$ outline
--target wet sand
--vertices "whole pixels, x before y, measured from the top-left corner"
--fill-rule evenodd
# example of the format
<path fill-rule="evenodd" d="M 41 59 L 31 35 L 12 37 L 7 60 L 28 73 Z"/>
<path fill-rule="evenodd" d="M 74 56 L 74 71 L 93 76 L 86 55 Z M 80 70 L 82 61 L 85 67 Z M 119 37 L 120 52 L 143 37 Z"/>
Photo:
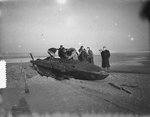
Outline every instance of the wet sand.
<path fill-rule="evenodd" d="M 0 106 L 6 111 L 11 112 L 13 106 L 18 106 L 21 98 L 24 98 L 29 107 L 28 109 L 33 113 L 43 114 L 47 113 L 50 114 L 59 113 L 63 114 L 68 113 L 66 114 L 87 115 L 85 114 L 92 115 L 104 115 L 102 114 L 114 115 L 118 114 L 125 115 L 150 115 L 150 91 L 149 93 L 150 87 L 150 74 L 137 73 L 117 72 L 111 72 L 109 76 L 106 79 L 97 81 L 88 81 L 78 80 L 71 78 L 68 80 L 57 81 L 54 78 L 41 76 L 34 70 L 30 67 L 32 65 L 29 63 L 14 63 L 10 64 L 7 64 L 7 88 L 1 91 L 3 101 Z M 27 83 L 30 93 L 26 94 L 24 91 L 24 77 L 25 77 L 24 73 L 26 73 Z M 22 67 L 24 72 L 21 71 Z"/>

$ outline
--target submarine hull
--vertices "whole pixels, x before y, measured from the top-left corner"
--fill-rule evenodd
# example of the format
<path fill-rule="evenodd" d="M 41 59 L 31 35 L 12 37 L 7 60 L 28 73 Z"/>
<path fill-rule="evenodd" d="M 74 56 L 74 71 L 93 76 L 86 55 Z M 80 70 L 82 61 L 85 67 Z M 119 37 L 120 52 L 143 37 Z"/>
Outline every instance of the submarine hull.
<path fill-rule="evenodd" d="M 102 80 L 106 78 L 109 74 L 101 69 L 99 66 L 92 64 L 91 64 L 87 62 L 81 62 L 77 60 L 70 60 L 66 59 L 54 58 L 53 59 L 49 58 L 50 59 L 46 59 L 42 60 L 42 59 L 33 60 L 29 61 L 35 66 L 35 69 L 40 75 L 49 77 L 50 76 L 56 78 L 56 79 L 60 77 L 64 77 L 69 78 L 67 77 L 72 77 L 76 79 L 85 80 Z"/>

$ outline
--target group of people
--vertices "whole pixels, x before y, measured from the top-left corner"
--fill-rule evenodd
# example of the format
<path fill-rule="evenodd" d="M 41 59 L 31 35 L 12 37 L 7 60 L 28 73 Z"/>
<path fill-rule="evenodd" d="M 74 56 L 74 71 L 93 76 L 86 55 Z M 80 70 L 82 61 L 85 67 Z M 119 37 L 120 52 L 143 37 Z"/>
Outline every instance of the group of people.
<path fill-rule="evenodd" d="M 84 47 L 85 46 L 81 46 L 78 51 L 77 53 L 76 49 L 72 48 L 67 49 L 62 46 L 64 45 L 59 45 L 61 46 L 57 49 L 58 48 L 52 48 L 48 49 L 48 54 L 49 54 L 51 58 L 55 58 L 55 54 L 58 49 L 58 56 L 62 59 L 71 59 L 75 60 L 86 61 L 92 64 L 94 64 L 94 62 L 93 51 L 89 48 L 91 47 L 87 47 L 87 51 Z M 109 62 L 110 54 L 109 50 L 105 47 L 107 46 L 103 46 L 103 47 L 104 48 L 99 50 L 102 58 L 102 68 L 103 68 L 107 71 L 109 71 L 110 66 Z"/>
<path fill-rule="evenodd" d="M 87 61 L 92 64 L 94 64 L 94 59 L 92 49 L 91 51 L 90 47 L 87 47 L 87 51 L 84 47 L 85 46 L 81 46 L 79 50 L 78 49 L 79 53 L 78 59 L 81 61 Z"/>
<path fill-rule="evenodd" d="M 71 59 L 75 60 L 86 61 L 90 63 L 94 64 L 93 55 L 93 53 L 91 49 L 89 48 L 91 47 L 87 47 L 87 51 L 82 45 L 80 48 L 78 51 L 78 53 L 75 48 L 71 48 L 67 49 L 62 46 L 64 45 L 59 45 L 61 46 L 57 49 L 58 48 L 52 48 L 48 49 L 48 54 L 49 54 L 51 58 L 55 58 L 55 54 L 58 49 L 58 56 L 62 59 Z"/>

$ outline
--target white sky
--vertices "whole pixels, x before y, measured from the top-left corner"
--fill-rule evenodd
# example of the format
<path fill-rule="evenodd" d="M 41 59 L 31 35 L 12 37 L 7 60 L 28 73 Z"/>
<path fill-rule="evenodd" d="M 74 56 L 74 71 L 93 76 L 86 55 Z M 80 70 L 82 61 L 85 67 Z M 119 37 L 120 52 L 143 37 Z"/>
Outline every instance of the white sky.
<path fill-rule="evenodd" d="M 1 52 L 46 52 L 48 48 L 53 47 L 58 47 L 62 44 L 66 47 L 74 47 L 78 49 L 81 45 L 86 46 L 84 47 L 90 46 L 94 53 L 98 53 L 98 50 L 104 45 L 112 51 L 131 51 L 148 50 L 149 46 L 149 37 L 148 22 L 140 20 L 139 13 L 142 2 L 139 0 L 135 0 L 131 1 L 127 0 L 20 0 L 0 0 L 0 46 Z"/>

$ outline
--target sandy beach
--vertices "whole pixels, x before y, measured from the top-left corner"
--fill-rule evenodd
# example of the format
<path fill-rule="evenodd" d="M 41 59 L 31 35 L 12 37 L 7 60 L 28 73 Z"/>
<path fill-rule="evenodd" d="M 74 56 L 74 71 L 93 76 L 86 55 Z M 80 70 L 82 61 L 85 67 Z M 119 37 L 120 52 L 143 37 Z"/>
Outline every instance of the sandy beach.
<path fill-rule="evenodd" d="M 36 71 L 32 69 L 30 63 L 11 63 L 7 65 L 7 88 L 1 90 L 2 100 L 0 105 L 2 114 L 7 113 L 5 112 L 24 114 L 22 110 L 18 111 L 11 109 L 16 108 L 21 105 L 20 109 L 21 108 L 27 107 L 28 112 L 33 116 L 40 114 L 41 115 L 47 114 L 48 115 L 65 115 L 63 116 L 76 115 L 80 116 L 105 115 L 113 116 L 120 115 L 127 116 L 146 115 L 150 115 L 150 91 L 149 93 L 150 87 L 150 74 L 144 74 L 121 72 L 110 72 L 109 76 L 106 79 L 97 81 L 89 81 L 77 80 L 73 78 L 66 80 L 59 81 L 54 79 L 50 77 L 40 76 Z M 26 73 L 27 81 L 27 86 L 30 92 L 26 94 L 24 90 L 25 86 L 24 78 Z M 24 101 L 24 106 L 21 102 L 22 98 Z M 119 85 L 120 89 L 114 87 Z"/>
<path fill-rule="evenodd" d="M 0 82 L 0 86 L 5 88 L 0 88 L 0 117 L 121 117 L 150 117 L 150 0 L 0 0 L 0 63 Z M 6 85 L 6 78 L 7 80 L 7 88 Z"/>

